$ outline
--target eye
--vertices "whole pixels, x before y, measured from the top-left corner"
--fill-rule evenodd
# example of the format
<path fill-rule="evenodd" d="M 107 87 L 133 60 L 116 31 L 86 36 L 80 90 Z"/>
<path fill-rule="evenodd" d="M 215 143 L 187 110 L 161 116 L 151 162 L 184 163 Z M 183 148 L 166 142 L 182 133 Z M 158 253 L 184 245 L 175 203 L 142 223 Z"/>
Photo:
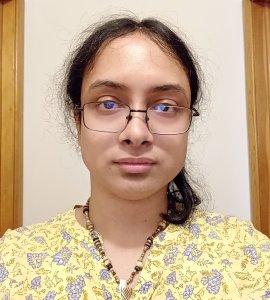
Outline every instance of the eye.
<path fill-rule="evenodd" d="M 122 106 L 121 104 L 111 100 L 106 100 L 108 101 L 97 102 L 98 108 L 102 110 L 113 110 L 121 108 Z"/>
<path fill-rule="evenodd" d="M 176 107 L 175 105 L 165 104 L 161 103 L 163 104 L 159 104 L 153 105 L 154 106 L 150 107 L 150 110 L 154 111 L 159 113 L 159 112 L 163 113 L 170 112 L 175 112 Z"/>

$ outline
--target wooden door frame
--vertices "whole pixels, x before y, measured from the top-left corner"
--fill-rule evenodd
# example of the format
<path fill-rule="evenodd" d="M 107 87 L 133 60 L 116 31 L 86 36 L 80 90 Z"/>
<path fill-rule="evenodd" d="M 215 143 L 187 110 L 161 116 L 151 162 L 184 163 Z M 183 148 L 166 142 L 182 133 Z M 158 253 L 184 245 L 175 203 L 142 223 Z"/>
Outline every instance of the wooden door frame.
<path fill-rule="evenodd" d="M 0 5 L 0 39 L 1 43 L 0 52 L 0 61 L 1 67 L 0 78 L 1 96 L 0 109 L 0 188 L 0 236 L 9 228 L 15 228 L 22 225 L 22 201 L 23 195 L 22 191 L 23 159 L 23 145 L 22 141 L 23 137 L 23 49 L 24 23 L 24 0 L 1 0 Z"/>
<path fill-rule="evenodd" d="M 246 76 L 247 103 L 248 119 L 249 150 L 251 193 L 252 211 L 252 220 L 255 227 L 270 237 L 270 0 L 243 0 L 244 18 L 245 42 Z"/>

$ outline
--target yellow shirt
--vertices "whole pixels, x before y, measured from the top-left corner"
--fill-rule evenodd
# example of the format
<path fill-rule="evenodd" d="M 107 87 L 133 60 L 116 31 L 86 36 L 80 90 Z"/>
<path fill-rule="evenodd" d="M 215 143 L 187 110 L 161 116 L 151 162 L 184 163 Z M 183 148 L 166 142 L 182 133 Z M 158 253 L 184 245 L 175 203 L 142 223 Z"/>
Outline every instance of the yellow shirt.
<path fill-rule="evenodd" d="M 164 299 L 168 300 L 191 299 L 270 299 L 270 242 L 268 238 L 254 229 L 250 223 L 239 220 L 233 217 L 226 217 L 216 214 L 197 210 L 192 216 L 185 226 L 177 225 L 170 225 L 154 239 L 153 246 L 132 295 L 132 299 Z M 75 218 L 74 209 L 57 216 L 47 222 L 7 232 L 0 241 L 0 299 L 42 299 L 46 300 L 59 299 L 121 299 L 114 278 L 104 267 L 98 253 L 93 244 L 88 231 L 79 225 Z"/>

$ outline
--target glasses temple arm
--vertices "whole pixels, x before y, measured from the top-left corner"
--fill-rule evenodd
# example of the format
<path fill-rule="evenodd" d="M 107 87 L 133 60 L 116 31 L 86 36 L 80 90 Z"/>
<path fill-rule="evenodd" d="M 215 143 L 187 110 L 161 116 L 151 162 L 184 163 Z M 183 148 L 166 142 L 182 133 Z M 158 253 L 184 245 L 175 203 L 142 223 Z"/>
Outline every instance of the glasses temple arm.
<path fill-rule="evenodd" d="M 200 114 L 196 109 L 192 107 L 191 109 L 193 113 L 192 115 L 195 116 L 200 116 Z"/>

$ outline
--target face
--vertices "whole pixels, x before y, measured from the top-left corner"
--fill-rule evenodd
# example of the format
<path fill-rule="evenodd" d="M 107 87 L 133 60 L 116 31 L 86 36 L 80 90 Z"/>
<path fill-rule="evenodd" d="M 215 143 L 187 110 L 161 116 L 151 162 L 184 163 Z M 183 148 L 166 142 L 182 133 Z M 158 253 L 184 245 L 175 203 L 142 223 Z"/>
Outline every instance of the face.
<path fill-rule="evenodd" d="M 135 112 L 125 129 L 119 133 L 110 133 L 93 131 L 88 129 L 81 123 L 78 137 L 84 162 L 91 174 L 91 191 L 92 195 L 101 191 L 131 200 L 146 198 L 159 193 L 166 195 L 167 185 L 179 172 L 184 165 L 186 154 L 188 134 L 170 135 L 161 135 L 153 134 L 148 130 L 145 120 L 145 113 Z M 162 103 L 190 107 L 190 89 L 188 79 L 181 64 L 147 37 L 139 32 L 134 34 L 116 39 L 109 43 L 98 55 L 92 68 L 85 72 L 81 93 L 81 100 L 82 104 L 90 102 L 110 100 L 129 105 L 134 110 L 146 110 L 151 104 Z"/>

